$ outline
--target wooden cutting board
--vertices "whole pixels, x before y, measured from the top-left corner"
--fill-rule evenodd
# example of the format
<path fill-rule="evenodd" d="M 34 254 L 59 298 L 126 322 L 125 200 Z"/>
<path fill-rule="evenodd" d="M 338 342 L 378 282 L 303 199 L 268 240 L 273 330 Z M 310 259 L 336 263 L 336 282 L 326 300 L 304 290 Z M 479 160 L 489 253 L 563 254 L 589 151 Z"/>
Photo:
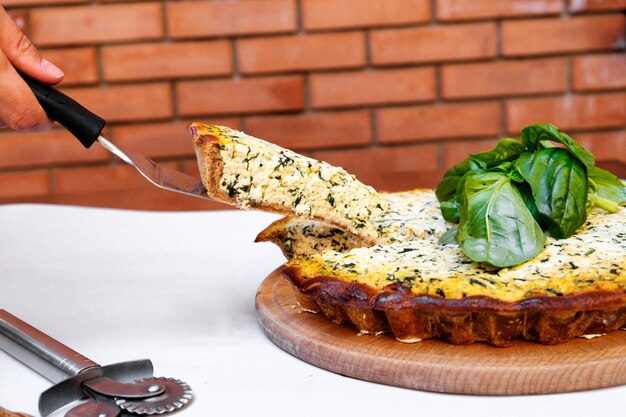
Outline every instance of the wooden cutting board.
<path fill-rule="evenodd" d="M 298 306 L 290 285 L 281 275 L 279 269 L 268 276 L 260 286 L 256 298 L 257 317 L 267 336 L 282 349 L 311 364 L 336 373 L 368 381 L 413 389 L 449 393 L 492 395 L 542 394 L 586 390 L 626 384 L 626 331 L 617 331 L 607 335 L 589 340 L 578 338 L 556 346 L 548 346 L 521 341 L 509 348 L 498 348 L 483 344 L 458 346 L 433 340 L 412 344 L 398 342 L 390 335 L 361 335 L 351 326 L 332 323 L 323 315 L 303 312 Z"/>

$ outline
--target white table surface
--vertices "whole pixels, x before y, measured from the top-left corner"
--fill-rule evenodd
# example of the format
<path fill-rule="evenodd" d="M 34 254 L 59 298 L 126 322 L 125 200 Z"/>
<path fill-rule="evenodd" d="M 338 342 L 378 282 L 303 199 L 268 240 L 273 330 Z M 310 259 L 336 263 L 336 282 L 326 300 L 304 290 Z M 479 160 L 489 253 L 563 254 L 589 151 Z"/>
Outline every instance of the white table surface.
<path fill-rule="evenodd" d="M 176 415 L 185 416 L 396 416 L 403 415 L 436 416 L 594 416 L 626 416 L 626 386 L 585 392 L 540 396 L 498 397 L 465 396 L 422 392 L 381 385 L 344 377 L 309 365 L 277 348 L 264 334 L 255 319 L 254 296 L 263 278 L 285 261 L 275 245 L 252 243 L 256 234 L 277 217 L 262 213 L 234 211 L 210 212 L 148 212 L 38 205 L 0 205 L 0 306 L 102 365 L 135 359 L 150 358 L 155 366 L 155 375 L 180 378 L 190 384 L 194 392 L 194 403 Z M 38 395 L 52 384 L 5 353 L 0 351 L 0 406 L 37 415 Z"/>

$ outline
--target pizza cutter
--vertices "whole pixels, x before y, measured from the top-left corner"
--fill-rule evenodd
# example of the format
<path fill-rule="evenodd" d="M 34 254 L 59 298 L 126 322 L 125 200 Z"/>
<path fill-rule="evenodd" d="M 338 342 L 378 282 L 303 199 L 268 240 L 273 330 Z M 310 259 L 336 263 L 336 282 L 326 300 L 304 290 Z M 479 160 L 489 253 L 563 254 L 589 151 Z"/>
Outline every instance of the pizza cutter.
<path fill-rule="evenodd" d="M 152 362 L 147 359 L 131 361 L 101 366 L 66 346 L 4 310 L 0 309 L 0 348 L 56 384 L 42 393 L 39 400 L 39 410 L 42 417 L 46 416 L 76 401 L 82 401 L 66 412 L 65 417 L 126 417 L 163 414 L 177 410 L 190 403 L 192 395 L 189 385 L 179 380 L 171 378 L 154 377 Z"/>
<path fill-rule="evenodd" d="M 126 163 L 136 169 L 140 174 L 154 185 L 162 189 L 205 199 L 212 200 L 207 194 L 207 190 L 199 179 L 181 172 L 159 165 L 151 159 L 139 153 L 125 151 L 102 135 L 106 121 L 56 89 L 24 74 L 19 73 L 30 88 L 50 119 L 55 121 L 64 127 L 80 141 L 85 148 L 89 148 L 96 142 L 107 150 L 121 159 Z"/>

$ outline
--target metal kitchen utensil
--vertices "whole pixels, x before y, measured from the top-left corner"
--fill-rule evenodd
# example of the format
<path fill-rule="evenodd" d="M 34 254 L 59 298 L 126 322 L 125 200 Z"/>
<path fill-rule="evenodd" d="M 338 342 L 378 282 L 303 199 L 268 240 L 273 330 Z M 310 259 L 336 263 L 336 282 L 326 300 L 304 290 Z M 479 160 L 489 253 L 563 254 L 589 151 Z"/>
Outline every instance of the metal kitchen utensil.
<path fill-rule="evenodd" d="M 107 139 L 101 133 L 107 121 L 91 112 L 69 97 L 52 87 L 42 83 L 24 74 L 20 74 L 26 82 L 49 117 L 63 126 L 71 133 L 87 148 L 96 142 L 134 168 L 150 182 L 160 188 L 192 196 L 211 200 L 207 194 L 207 190 L 199 179 L 172 169 L 159 165 L 149 158 L 139 153 L 124 151 Z"/>
<path fill-rule="evenodd" d="M 150 360 L 146 359 L 101 366 L 66 346 L 4 310 L 0 309 L 0 348 L 56 384 L 41 394 L 39 401 L 39 412 L 45 417 L 57 410 L 75 401 L 84 401 L 65 413 L 65 417 L 127 417 L 141 415 L 161 414 L 177 410 L 188 404 L 192 396 L 190 387 L 182 381 L 170 378 L 153 377 L 153 365 Z"/>

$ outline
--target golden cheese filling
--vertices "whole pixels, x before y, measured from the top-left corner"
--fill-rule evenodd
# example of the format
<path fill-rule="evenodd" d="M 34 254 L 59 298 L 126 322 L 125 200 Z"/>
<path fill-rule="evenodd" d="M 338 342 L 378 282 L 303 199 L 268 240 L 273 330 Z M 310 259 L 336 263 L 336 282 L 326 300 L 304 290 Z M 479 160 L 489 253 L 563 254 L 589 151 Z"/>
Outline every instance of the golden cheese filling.
<path fill-rule="evenodd" d="M 444 221 L 441 215 L 438 201 L 434 193 L 430 190 L 417 189 L 417 190 L 382 195 L 388 203 L 389 209 L 381 215 L 370 220 L 379 232 L 379 243 L 384 244 L 396 242 L 401 242 L 413 239 L 432 239 L 437 240 L 451 225 Z"/>
<path fill-rule="evenodd" d="M 387 230 L 397 230 L 399 238 L 387 237 L 388 243 L 352 249 L 345 252 L 330 250 L 291 260 L 288 264 L 300 267 L 302 275 L 306 278 L 318 276 L 335 276 L 346 281 L 363 283 L 379 289 L 396 282 L 409 286 L 414 294 L 424 294 L 454 299 L 472 296 L 486 296 L 509 302 L 517 301 L 534 296 L 557 296 L 573 295 L 594 290 L 618 290 L 626 288 L 626 207 L 620 207 L 618 213 L 611 214 L 597 208 L 589 213 L 587 222 L 570 238 L 558 240 L 548 238 L 545 248 L 536 258 L 514 267 L 499 269 L 473 262 L 466 257 L 457 245 L 443 245 L 438 243 L 436 238 L 447 226 L 440 213 L 436 214 L 437 219 L 431 219 L 432 237 L 422 238 L 418 236 L 406 238 L 405 229 L 407 221 L 401 216 L 389 221 Z"/>
<path fill-rule="evenodd" d="M 237 200 L 237 204 L 244 209 L 251 205 L 260 206 L 278 206 L 301 217 L 333 220 L 339 218 L 338 223 L 348 231 L 372 241 L 378 237 L 378 233 L 369 220 L 387 210 L 386 201 L 371 187 L 363 184 L 343 169 L 296 153 L 276 145 L 231 129 L 211 126 L 209 131 L 202 133 L 216 135 L 224 167 L 220 184 L 221 190 Z"/>

